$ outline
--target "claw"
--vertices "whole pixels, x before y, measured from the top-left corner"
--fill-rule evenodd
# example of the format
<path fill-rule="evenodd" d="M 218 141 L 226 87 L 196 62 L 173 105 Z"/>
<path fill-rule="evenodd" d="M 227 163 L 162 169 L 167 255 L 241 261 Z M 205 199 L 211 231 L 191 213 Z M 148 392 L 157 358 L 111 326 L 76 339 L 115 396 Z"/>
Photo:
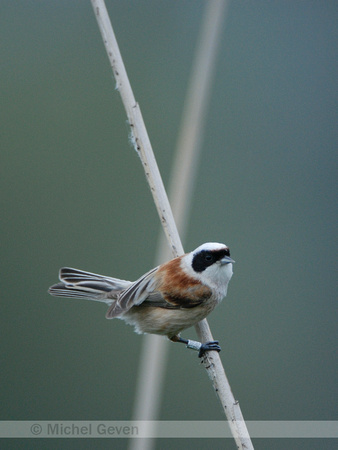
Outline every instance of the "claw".
<path fill-rule="evenodd" d="M 198 357 L 201 358 L 207 350 L 208 351 L 215 351 L 220 352 L 221 350 L 221 348 L 219 344 L 219 341 L 209 341 L 211 342 L 204 343 L 200 346 Z"/>

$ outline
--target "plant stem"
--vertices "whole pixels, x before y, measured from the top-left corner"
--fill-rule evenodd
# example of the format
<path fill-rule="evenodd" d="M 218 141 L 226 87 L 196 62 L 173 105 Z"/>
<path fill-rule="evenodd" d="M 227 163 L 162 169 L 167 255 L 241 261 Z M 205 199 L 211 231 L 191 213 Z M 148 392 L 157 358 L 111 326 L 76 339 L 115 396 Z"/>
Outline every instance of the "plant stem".
<path fill-rule="evenodd" d="M 168 199 L 155 158 L 139 106 L 135 100 L 107 11 L 104 0 L 91 0 L 100 31 L 106 48 L 107 53 L 126 112 L 135 149 L 138 153 L 144 168 L 146 177 L 150 187 L 160 219 L 174 256 L 178 256 L 184 253 L 182 244 L 176 226 Z M 253 449 L 249 435 L 238 403 L 234 398 L 218 353 L 213 352 L 204 354 L 203 363 L 213 384 L 215 390 L 221 402 L 234 438 L 239 449 Z M 203 343 L 213 340 L 206 318 L 195 327 Z"/>

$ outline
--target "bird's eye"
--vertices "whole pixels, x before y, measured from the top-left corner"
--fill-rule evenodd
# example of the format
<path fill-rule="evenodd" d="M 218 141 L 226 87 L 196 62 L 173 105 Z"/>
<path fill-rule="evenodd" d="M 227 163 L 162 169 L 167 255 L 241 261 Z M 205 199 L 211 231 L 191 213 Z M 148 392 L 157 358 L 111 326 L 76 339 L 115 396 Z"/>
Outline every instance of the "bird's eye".
<path fill-rule="evenodd" d="M 209 262 L 213 259 L 212 258 L 211 254 L 206 254 L 205 256 L 205 260 Z"/>

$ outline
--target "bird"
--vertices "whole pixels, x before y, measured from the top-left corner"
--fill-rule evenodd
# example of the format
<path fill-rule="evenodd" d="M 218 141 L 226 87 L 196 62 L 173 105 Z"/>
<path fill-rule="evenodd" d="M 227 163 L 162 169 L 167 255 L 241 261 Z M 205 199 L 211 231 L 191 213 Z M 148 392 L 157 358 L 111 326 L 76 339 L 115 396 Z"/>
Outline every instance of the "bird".
<path fill-rule="evenodd" d="M 185 344 L 187 348 L 198 351 L 200 359 L 207 351 L 215 351 L 220 352 L 221 348 L 218 341 L 214 341 L 203 343 L 189 339 L 181 338 L 180 333 L 205 318 L 222 300 L 226 296 L 229 282 L 233 274 L 233 265 L 234 261 L 230 256 L 229 246 L 221 243 L 209 242 L 201 245 L 191 252 L 174 258 L 152 269 L 133 282 L 101 275 L 68 267 L 61 268 L 59 272 L 60 283 L 51 286 L 48 291 L 52 296 L 85 299 L 106 303 L 108 307 L 106 314 L 107 319 L 118 318 L 133 326 L 137 334 L 154 334 L 167 336 L 171 341 Z"/>

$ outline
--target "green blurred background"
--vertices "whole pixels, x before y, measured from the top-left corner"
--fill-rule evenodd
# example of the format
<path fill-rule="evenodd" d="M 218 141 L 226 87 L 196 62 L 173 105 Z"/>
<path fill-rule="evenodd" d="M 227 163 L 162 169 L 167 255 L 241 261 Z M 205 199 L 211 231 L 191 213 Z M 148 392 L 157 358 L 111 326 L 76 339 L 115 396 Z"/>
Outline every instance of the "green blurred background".
<path fill-rule="evenodd" d="M 89 1 L 0 1 L 1 74 L 1 233 L 2 239 L 1 298 L 1 420 L 127 420 L 131 418 L 142 339 L 121 321 L 106 321 L 104 305 L 84 301 L 51 298 L 46 289 L 57 280 L 58 268 L 65 265 L 133 280 L 153 266 L 160 225 L 139 159 L 129 143 L 126 118 Z M 222 38 L 185 249 L 189 251 L 205 241 L 226 241 L 236 262 L 227 298 L 209 320 L 213 333 L 222 344 L 221 356 L 233 391 L 247 420 L 333 420 L 337 418 L 336 333 L 337 322 L 335 253 L 336 197 L 337 1 L 232 1 Z M 205 5 L 203 1 L 124 0 L 106 2 L 134 92 L 140 104 L 164 181 L 168 182 L 191 65 Z M 223 420 L 223 414 L 208 378 L 195 353 L 169 342 L 170 352 L 160 419 L 167 420 Z M 127 440 L 4 440 L 1 448 L 99 448 L 127 449 Z M 261 449 L 332 449 L 333 440 L 261 440 L 253 442 Z M 181 440 L 161 440 L 158 449 L 234 449 L 234 441 Z M 195 338 L 193 328 L 183 335 Z"/>

